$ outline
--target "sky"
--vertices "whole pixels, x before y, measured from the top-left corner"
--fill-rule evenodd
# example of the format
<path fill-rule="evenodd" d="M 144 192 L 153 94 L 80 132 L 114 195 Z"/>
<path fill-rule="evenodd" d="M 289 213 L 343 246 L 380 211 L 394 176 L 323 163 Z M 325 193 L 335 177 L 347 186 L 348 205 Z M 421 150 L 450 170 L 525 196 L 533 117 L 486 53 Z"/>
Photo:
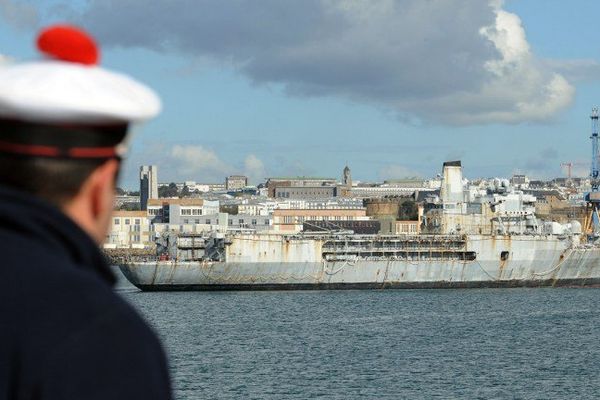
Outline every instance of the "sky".
<path fill-rule="evenodd" d="M 439 174 L 443 161 L 462 159 L 466 177 L 492 177 L 523 173 L 539 179 L 566 175 L 560 163 L 574 162 L 573 175 L 586 176 L 591 152 L 589 111 L 600 102 L 600 28 L 595 21 L 600 13 L 600 2 L 581 0 L 491 0 L 363 0 L 103 0 L 0 0 L 0 62 L 17 62 L 40 58 L 33 45 L 38 29 L 51 23 L 73 22 L 90 31 L 102 46 L 102 67 L 127 73 L 155 89 L 163 101 L 163 111 L 157 119 L 135 127 L 132 149 L 124 167 L 122 186 L 136 188 L 139 165 L 158 164 L 160 181 L 220 182 L 228 174 L 246 174 L 254 184 L 269 176 L 310 175 L 340 177 L 345 164 L 350 165 L 354 180 L 375 181 L 416 176 L 427 178 Z"/>

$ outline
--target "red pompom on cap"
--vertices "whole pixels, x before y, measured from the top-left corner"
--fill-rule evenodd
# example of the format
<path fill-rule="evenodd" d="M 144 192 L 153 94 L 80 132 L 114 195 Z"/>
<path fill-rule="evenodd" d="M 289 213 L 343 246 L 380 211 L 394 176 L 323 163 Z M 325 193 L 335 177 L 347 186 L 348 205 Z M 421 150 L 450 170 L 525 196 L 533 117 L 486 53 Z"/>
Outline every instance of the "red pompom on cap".
<path fill-rule="evenodd" d="M 99 59 L 99 50 L 93 38 L 84 31 L 76 27 L 68 25 L 53 25 L 41 31 L 37 39 L 37 46 L 40 51 L 50 57 L 55 59 L 87 65 L 94 65 L 98 63 Z"/>

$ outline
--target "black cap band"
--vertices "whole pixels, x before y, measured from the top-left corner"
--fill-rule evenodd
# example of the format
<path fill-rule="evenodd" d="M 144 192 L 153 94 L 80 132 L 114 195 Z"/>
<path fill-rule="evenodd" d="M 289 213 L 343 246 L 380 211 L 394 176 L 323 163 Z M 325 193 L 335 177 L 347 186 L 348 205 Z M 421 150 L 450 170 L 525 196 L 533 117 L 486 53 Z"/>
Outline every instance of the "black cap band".
<path fill-rule="evenodd" d="M 30 156 L 72 158 L 111 158 L 119 156 L 116 151 L 116 146 L 123 141 L 127 133 L 128 123 L 98 124 L 79 124 L 69 123 L 55 124 L 27 122 L 13 119 L 0 118 L 0 152 Z"/>

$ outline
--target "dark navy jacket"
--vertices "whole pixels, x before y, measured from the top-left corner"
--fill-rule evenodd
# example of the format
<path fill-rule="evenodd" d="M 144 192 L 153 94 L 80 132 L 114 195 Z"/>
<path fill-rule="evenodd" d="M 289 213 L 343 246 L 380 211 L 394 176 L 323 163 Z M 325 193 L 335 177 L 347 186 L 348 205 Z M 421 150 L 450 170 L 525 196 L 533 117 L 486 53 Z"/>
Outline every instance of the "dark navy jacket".
<path fill-rule="evenodd" d="M 171 395 L 165 357 L 157 338 L 132 308 L 113 291 L 114 277 L 94 242 L 76 224 L 54 207 L 19 192 L 0 187 L 0 399 L 72 399 L 76 400 L 99 399 L 170 399 Z"/>

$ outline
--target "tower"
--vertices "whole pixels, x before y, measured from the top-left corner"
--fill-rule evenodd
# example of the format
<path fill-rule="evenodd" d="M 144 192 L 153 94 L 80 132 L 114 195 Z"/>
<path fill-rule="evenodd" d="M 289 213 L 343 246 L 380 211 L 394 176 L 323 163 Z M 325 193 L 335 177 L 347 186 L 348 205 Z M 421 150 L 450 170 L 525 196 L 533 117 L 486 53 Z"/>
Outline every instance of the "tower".
<path fill-rule="evenodd" d="M 352 187 L 352 183 L 351 172 L 350 168 L 346 165 L 343 171 L 343 175 L 342 184 L 348 188 L 346 189 L 351 189 Z"/>
<path fill-rule="evenodd" d="M 140 206 L 141 210 L 147 210 L 148 200 L 158 198 L 158 183 L 157 166 L 153 165 L 147 166 L 140 166 Z"/>
<path fill-rule="evenodd" d="M 440 193 L 440 197 L 444 203 L 463 203 L 463 183 L 462 166 L 461 161 L 448 161 L 443 163 L 443 173 L 442 171 L 443 178 Z"/>

